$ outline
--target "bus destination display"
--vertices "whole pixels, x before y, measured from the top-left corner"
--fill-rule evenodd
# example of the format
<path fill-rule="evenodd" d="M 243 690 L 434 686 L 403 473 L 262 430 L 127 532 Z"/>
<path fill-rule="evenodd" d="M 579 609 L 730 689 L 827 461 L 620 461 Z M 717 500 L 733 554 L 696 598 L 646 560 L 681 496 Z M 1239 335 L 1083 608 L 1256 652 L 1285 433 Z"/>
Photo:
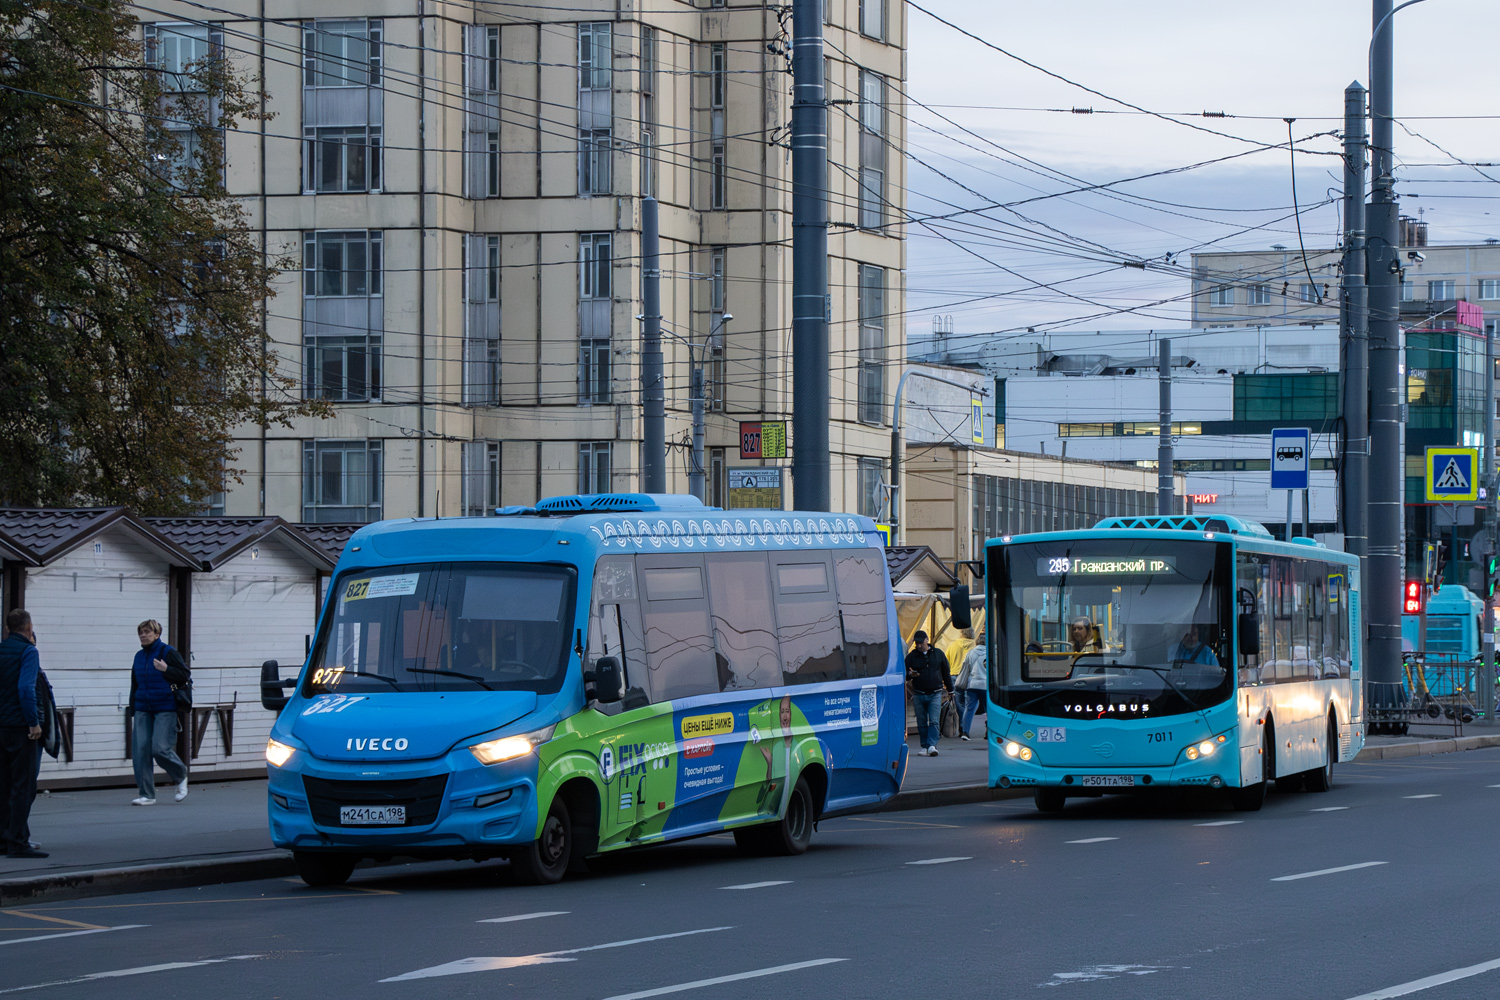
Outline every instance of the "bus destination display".
<path fill-rule="evenodd" d="M 1082 576 L 1149 575 L 1175 573 L 1175 556 L 1155 556 L 1097 557 L 1083 556 L 1073 557 L 1062 555 L 1038 557 L 1037 572 L 1039 576 L 1059 576 L 1063 575 Z"/>

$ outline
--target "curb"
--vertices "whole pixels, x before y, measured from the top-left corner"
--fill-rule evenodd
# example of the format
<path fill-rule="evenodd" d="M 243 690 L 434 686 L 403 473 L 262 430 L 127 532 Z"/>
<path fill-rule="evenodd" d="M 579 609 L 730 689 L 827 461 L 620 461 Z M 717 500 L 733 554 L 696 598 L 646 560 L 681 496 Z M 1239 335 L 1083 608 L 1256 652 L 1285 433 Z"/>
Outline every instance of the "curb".
<path fill-rule="evenodd" d="M 290 851 L 274 851 L 225 857 L 0 879 L 0 907 L 100 896 L 122 892 L 143 892 L 296 875 L 296 869 Z M 981 783 L 925 788 L 899 793 L 875 812 L 905 811 L 1026 797 L 1032 793 L 1032 788 L 999 789 Z M 1500 745 L 1500 733 L 1364 747 L 1354 759 L 1356 763 L 1464 751 Z"/>
<path fill-rule="evenodd" d="M 0 879 L 0 907 L 83 898 L 125 892 L 143 892 L 294 875 L 296 871 L 290 851 L 273 851 L 262 853 L 236 855 L 230 857 L 58 873 Z"/>

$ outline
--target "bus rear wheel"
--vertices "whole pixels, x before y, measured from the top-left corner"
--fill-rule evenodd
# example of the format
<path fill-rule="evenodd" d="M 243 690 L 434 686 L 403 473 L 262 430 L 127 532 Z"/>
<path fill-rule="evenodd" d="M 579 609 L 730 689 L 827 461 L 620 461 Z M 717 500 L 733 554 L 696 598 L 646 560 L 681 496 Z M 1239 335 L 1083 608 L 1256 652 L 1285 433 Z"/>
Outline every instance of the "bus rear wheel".
<path fill-rule="evenodd" d="M 1034 797 L 1035 807 L 1039 812 L 1048 813 L 1058 813 L 1063 811 L 1065 805 L 1066 797 L 1061 789 L 1049 787 L 1038 787 L 1035 792 Z"/>
<path fill-rule="evenodd" d="M 358 860 L 357 856 L 348 854 L 294 851 L 293 857 L 299 876 L 308 886 L 317 887 L 341 885 L 348 881 Z"/>
<path fill-rule="evenodd" d="M 751 856 L 778 855 L 792 856 L 804 853 L 810 844 L 815 813 L 810 789 L 805 777 L 800 777 L 793 789 L 783 817 L 773 822 L 738 828 L 733 831 L 737 847 L 744 853 Z"/>
<path fill-rule="evenodd" d="M 1321 767 L 1305 773 L 1305 787 L 1312 792 L 1327 792 L 1333 787 L 1333 769 L 1337 753 L 1338 739 L 1337 728 L 1334 719 L 1330 715 L 1325 738 L 1325 762 Z"/>
<path fill-rule="evenodd" d="M 568 869 L 573 851 L 573 830 L 568 810 L 560 795 L 552 801 L 538 838 L 514 852 L 510 858 L 513 877 L 519 884 L 532 885 L 553 884 L 561 881 Z"/>

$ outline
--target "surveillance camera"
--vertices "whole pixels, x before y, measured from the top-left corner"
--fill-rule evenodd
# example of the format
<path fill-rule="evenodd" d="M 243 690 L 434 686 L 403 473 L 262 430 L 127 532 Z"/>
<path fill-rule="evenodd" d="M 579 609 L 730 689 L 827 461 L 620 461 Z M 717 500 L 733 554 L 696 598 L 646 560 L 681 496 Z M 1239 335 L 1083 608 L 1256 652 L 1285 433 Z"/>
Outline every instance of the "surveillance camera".
<path fill-rule="evenodd" d="M 1425 261 L 1425 255 L 1418 251 L 1410 250 L 1407 254 L 1408 260 L 1419 263 Z"/>

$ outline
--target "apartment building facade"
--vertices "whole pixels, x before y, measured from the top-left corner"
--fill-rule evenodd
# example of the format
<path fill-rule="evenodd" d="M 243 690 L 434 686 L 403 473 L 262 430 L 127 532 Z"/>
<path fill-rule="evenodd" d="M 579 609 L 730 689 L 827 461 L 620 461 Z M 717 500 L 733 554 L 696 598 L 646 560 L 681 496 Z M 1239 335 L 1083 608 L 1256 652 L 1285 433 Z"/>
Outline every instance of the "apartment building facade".
<path fill-rule="evenodd" d="M 728 468 L 788 461 L 738 459 L 739 422 L 788 419 L 791 409 L 790 18 L 761 3 L 726 1 L 398 4 L 383 0 L 274 1 L 216 7 L 167 1 L 142 29 L 151 61 L 169 73 L 219 50 L 260 82 L 269 119 L 226 134 L 225 173 L 273 257 L 287 262 L 267 311 L 267 339 L 304 394 L 333 402 L 333 417 L 241 428 L 219 512 L 333 523 L 406 516 L 479 514 L 557 494 L 641 488 L 641 199 L 659 199 L 669 490 L 687 491 L 692 366 L 705 370 L 707 501 L 723 505 Z M 827 0 L 831 357 L 832 416 L 833 505 L 873 514 L 878 499 L 859 471 L 888 453 L 889 402 L 904 349 L 904 9 L 892 0 Z"/>

